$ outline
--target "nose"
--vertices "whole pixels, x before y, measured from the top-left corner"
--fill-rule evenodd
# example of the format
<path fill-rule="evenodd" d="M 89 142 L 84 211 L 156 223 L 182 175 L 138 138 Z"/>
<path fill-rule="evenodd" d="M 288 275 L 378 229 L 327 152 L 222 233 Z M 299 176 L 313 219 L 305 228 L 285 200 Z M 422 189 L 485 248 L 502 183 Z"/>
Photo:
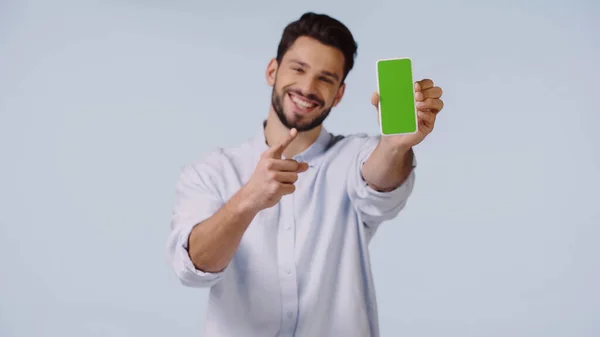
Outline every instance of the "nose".
<path fill-rule="evenodd" d="M 303 94 L 308 97 L 308 96 L 312 95 L 316 95 L 317 81 L 316 79 L 311 76 L 305 76 L 300 82 L 299 84 Z"/>

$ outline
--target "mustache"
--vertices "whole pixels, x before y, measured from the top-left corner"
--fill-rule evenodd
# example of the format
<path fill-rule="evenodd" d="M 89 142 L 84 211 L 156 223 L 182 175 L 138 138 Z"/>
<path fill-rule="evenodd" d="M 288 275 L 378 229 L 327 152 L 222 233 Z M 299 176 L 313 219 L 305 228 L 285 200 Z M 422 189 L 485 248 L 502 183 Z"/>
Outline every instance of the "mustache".
<path fill-rule="evenodd" d="M 317 103 L 321 106 L 322 106 L 326 103 L 324 101 L 314 94 L 311 93 L 307 94 L 306 94 L 299 90 L 295 89 L 290 89 L 285 92 L 289 93 L 293 93 L 297 95 L 301 96 Z"/>

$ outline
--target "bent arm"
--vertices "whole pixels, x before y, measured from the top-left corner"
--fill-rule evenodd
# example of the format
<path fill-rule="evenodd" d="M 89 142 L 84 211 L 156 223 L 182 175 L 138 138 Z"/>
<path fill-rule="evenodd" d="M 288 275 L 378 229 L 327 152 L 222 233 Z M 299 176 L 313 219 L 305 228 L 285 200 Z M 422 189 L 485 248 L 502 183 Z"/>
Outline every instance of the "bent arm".
<path fill-rule="evenodd" d="M 191 287 L 209 287 L 217 283 L 222 277 L 225 269 L 235 253 L 245 230 L 255 215 L 255 211 L 248 211 L 242 189 L 227 202 L 222 201 L 213 181 L 216 174 L 210 166 L 200 165 L 198 167 L 189 165 L 183 169 L 176 186 L 177 199 L 172 213 L 171 228 L 168 240 L 167 254 L 170 263 L 181 283 Z"/>
<path fill-rule="evenodd" d="M 359 213 L 364 224 L 368 227 L 376 228 L 380 223 L 395 218 L 405 206 L 412 192 L 414 186 L 416 161 L 412 150 L 393 149 L 381 141 L 381 136 L 367 138 L 360 141 L 361 146 L 351 164 L 348 179 L 348 193 L 353 204 Z"/>
<path fill-rule="evenodd" d="M 244 201 L 245 197 L 242 189 L 212 216 L 193 228 L 189 238 L 188 249 L 191 259 L 195 267 L 206 272 L 216 273 L 224 270 L 231 260 L 237 249 L 244 233 L 256 214 Z"/>
<path fill-rule="evenodd" d="M 365 181 L 374 189 L 381 192 L 389 192 L 394 190 L 403 184 L 409 176 L 413 169 L 414 154 L 412 148 L 400 148 L 390 145 L 386 141 L 384 136 L 379 141 L 376 147 L 365 162 L 362 168 L 362 175 Z"/>

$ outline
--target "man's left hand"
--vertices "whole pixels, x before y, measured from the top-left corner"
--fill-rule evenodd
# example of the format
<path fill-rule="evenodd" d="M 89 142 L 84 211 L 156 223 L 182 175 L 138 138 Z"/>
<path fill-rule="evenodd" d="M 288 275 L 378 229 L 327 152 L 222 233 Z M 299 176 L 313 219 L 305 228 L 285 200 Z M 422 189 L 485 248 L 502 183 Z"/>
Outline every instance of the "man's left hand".
<path fill-rule="evenodd" d="M 434 127 L 437 115 L 443 108 L 444 104 L 441 98 L 443 92 L 441 88 L 434 85 L 433 81 L 429 79 L 424 79 L 415 83 L 415 97 L 418 121 L 418 130 L 415 134 L 401 135 L 395 135 L 382 137 L 382 140 L 392 146 L 398 148 L 409 149 L 423 141 L 427 135 L 431 133 Z M 377 109 L 379 102 L 379 95 L 375 92 L 371 98 L 371 102 Z"/>

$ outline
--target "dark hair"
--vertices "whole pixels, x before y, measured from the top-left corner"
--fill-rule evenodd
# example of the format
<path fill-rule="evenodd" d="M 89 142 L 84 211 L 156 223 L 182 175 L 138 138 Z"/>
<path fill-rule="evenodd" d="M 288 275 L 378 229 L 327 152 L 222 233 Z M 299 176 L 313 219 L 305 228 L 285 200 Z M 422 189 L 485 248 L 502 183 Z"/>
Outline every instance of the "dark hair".
<path fill-rule="evenodd" d="M 298 20 L 292 22 L 285 27 L 277 51 L 277 62 L 280 63 L 285 53 L 299 37 L 304 36 L 313 38 L 326 45 L 334 47 L 338 49 L 343 53 L 345 61 L 344 64 L 344 73 L 342 81 L 346 78 L 348 74 L 353 67 L 358 47 L 349 29 L 341 22 L 325 14 L 318 14 L 311 12 L 307 12 L 301 16 Z"/>

